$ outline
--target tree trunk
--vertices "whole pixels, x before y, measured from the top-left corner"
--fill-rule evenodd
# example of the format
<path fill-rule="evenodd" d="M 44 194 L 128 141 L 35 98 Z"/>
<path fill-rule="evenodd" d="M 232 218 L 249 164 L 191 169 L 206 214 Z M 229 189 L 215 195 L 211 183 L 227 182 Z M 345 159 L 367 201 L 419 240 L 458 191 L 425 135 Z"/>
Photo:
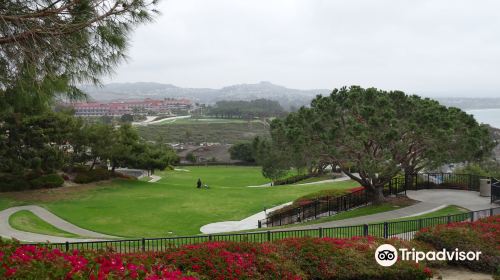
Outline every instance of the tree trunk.
<path fill-rule="evenodd" d="M 368 196 L 370 201 L 375 205 L 381 204 L 385 199 L 383 193 L 383 187 L 372 187 L 374 186 L 365 189 L 368 191 Z"/>
<path fill-rule="evenodd" d="M 414 189 L 414 181 L 413 179 L 416 172 L 413 168 L 409 167 L 408 167 L 404 169 L 405 175 L 405 188 L 408 189 Z"/>
<path fill-rule="evenodd" d="M 93 170 L 94 167 L 96 163 L 97 158 L 94 158 L 91 166 L 89 169 L 89 171 Z"/>

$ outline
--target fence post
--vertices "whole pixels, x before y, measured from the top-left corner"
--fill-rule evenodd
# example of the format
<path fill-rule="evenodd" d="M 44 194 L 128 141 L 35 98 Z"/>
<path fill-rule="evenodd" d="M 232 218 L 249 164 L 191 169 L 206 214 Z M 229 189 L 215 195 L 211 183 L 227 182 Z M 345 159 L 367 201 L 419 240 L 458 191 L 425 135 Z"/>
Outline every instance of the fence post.
<path fill-rule="evenodd" d="M 447 216 L 447 224 L 450 224 L 451 222 L 451 217 L 449 213 Z"/>
<path fill-rule="evenodd" d="M 418 221 L 418 226 L 419 230 L 422 229 L 422 219 L 421 217 Z"/>
<path fill-rule="evenodd" d="M 209 241 L 212 241 L 213 240 L 213 236 L 212 235 L 208 235 L 209 239 Z"/>
<path fill-rule="evenodd" d="M 271 233 L 268 229 L 267 234 L 267 241 L 270 242 L 271 240 Z"/>
<path fill-rule="evenodd" d="M 490 208 L 490 216 L 493 216 L 493 208 Z"/>
<path fill-rule="evenodd" d="M 368 224 L 364 224 L 363 227 L 363 234 L 364 236 L 368 236 L 369 231 L 369 227 Z"/>
<path fill-rule="evenodd" d="M 470 212 L 469 213 L 469 214 L 471 222 L 474 222 L 474 212 L 472 211 Z"/>
<path fill-rule="evenodd" d="M 319 229 L 318 227 L 319 238 L 322 238 L 323 236 L 323 229 L 321 226 Z"/>
<path fill-rule="evenodd" d="M 315 199 L 314 206 L 314 214 L 315 220 L 317 217 L 317 210 L 318 202 L 320 201 L 316 200 Z"/>
<path fill-rule="evenodd" d="M 387 240 L 388 236 L 388 223 L 386 222 L 384 222 L 383 227 L 383 234 L 384 238 L 386 238 Z"/>
<path fill-rule="evenodd" d="M 145 238 L 142 238 L 141 241 L 141 248 L 142 252 L 145 252 L 145 248 L 146 250 L 145 245 Z"/>
<path fill-rule="evenodd" d="M 69 250 L 69 243 L 67 240 L 65 243 L 65 251 L 68 252 Z"/>
<path fill-rule="evenodd" d="M 261 220 L 258 220 L 258 228 L 261 228 L 262 226 Z"/>

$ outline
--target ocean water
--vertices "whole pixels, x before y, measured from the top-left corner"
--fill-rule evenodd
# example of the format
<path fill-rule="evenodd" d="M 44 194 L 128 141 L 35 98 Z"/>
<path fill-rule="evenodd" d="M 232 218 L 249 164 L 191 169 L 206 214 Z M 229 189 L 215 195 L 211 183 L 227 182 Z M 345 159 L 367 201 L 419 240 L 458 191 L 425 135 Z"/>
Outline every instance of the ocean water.
<path fill-rule="evenodd" d="M 473 115 L 478 122 L 481 123 L 485 123 L 500 129 L 500 108 L 495 108 L 497 109 L 487 109 L 467 110 L 466 112 Z"/>

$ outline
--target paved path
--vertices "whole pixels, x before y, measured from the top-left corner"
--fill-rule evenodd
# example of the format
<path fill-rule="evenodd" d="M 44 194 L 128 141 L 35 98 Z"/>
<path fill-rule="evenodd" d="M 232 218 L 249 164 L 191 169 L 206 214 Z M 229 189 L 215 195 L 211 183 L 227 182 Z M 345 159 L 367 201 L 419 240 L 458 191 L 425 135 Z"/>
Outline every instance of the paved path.
<path fill-rule="evenodd" d="M 412 199 L 420 201 L 419 203 L 399 209 L 370 215 L 335 221 L 292 227 L 287 229 L 293 230 L 298 229 L 315 229 L 321 227 L 325 228 L 330 227 L 347 226 L 364 224 L 377 223 L 400 218 L 411 217 L 435 211 L 450 205 L 454 205 L 474 211 L 486 209 L 499 206 L 490 203 L 490 197 L 480 197 L 478 192 L 457 190 L 436 189 L 436 190 L 407 191 L 407 196 Z"/>
<path fill-rule="evenodd" d="M 315 184 L 322 184 L 335 182 L 346 181 L 351 180 L 351 178 L 347 176 L 343 176 L 345 177 L 342 177 L 334 179 L 329 179 L 320 181 L 305 183 L 298 184 L 294 184 L 294 186 L 295 186 L 314 185 Z"/>
<path fill-rule="evenodd" d="M 167 123 L 174 122 L 178 119 L 182 119 L 191 118 L 191 115 L 186 115 L 188 116 L 179 116 L 166 118 L 154 121 L 154 119 L 157 117 L 146 117 L 148 118 L 144 121 L 140 122 L 133 122 L 132 125 L 144 126 L 146 125 L 163 123 Z"/>
<path fill-rule="evenodd" d="M 148 177 L 152 178 L 147 182 L 156 182 L 162 179 L 162 177 L 155 175 L 151 175 Z"/>
<path fill-rule="evenodd" d="M 319 181 L 307 183 L 296 184 L 282 185 L 283 186 L 300 186 L 309 185 L 322 184 L 335 182 L 351 180 L 349 177 L 345 176 L 343 177 L 342 177 L 334 179 L 330 179 Z M 246 187 L 255 188 L 270 187 L 272 186 L 271 183 L 265 183 L 267 184 L 252 186 L 248 186 Z"/>
<path fill-rule="evenodd" d="M 496 205 L 490 203 L 491 201 L 490 197 L 485 197 L 479 196 L 479 192 L 460 190 L 438 189 L 428 189 L 430 190 L 407 191 L 407 196 L 410 198 L 415 200 L 429 202 L 437 204 L 446 205 L 454 205 L 458 206 L 474 211 L 486 209 Z"/>
<path fill-rule="evenodd" d="M 375 214 L 346 219 L 335 221 L 306 225 L 287 228 L 287 230 L 304 229 L 316 229 L 320 227 L 326 228 L 329 227 L 336 227 L 358 225 L 376 223 L 383 222 L 389 220 L 401 218 L 428 212 L 440 209 L 443 206 L 437 204 L 425 202 L 421 202 L 416 204 L 399 209 Z"/>
<path fill-rule="evenodd" d="M 0 236 L 8 238 L 13 238 L 27 242 L 46 242 L 48 241 L 54 243 L 67 242 L 75 242 L 114 239 L 118 237 L 103 234 L 84 229 L 70 223 L 62 219 L 43 208 L 35 205 L 26 205 L 28 206 L 11 207 L 0 212 Z M 73 238 L 59 237 L 42 234 L 33 233 L 16 230 L 9 225 L 9 217 L 13 214 L 22 210 L 28 210 L 50 224 L 58 228 L 67 232 L 88 238 Z"/>
<path fill-rule="evenodd" d="M 240 221 L 229 221 L 213 223 L 202 226 L 200 229 L 201 232 L 207 234 L 215 233 L 230 232 L 246 230 L 254 229 L 258 228 L 258 221 L 266 218 L 266 212 L 270 212 L 281 208 L 286 206 L 291 205 L 292 202 L 287 202 L 289 203 L 282 204 L 258 213 L 251 216 Z"/>

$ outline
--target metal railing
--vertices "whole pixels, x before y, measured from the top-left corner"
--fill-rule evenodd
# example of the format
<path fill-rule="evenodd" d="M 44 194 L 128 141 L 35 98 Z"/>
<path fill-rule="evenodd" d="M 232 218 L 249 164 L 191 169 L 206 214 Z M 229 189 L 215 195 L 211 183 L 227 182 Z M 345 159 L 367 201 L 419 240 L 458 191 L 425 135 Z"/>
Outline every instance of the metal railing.
<path fill-rule="evenodd" d="M 358 191 L 335 197 L 320 197 L 314 200 L 309 203 L 294 207 L 289 206 L 284 209 L 274 211 L 268 214 L 266 218 L 259 221 L 258 228 L 278 226 L 303 222 L 323 217 L 335 215 L 341 212 L 347 211 L 369 203 L 368 193 L 364 190 Z M 481 177 L 476 175 L 445 173 L 419 173 L 417 174 L 408 174 L 403 177 L 398 177 L 392 178 L 383 190 L 384 196 L 406 194 L 406 190 L 435 189 L 455 189 L 475 191 L 479 191 L 479 180 Z"/>
<path fill-rule="evenodd" d="M 494 178 L 492 178 L 491 181 L 491 203 L 495 203 L 500 202 L 500 182 L 498 179 Z"/>
<path fill-rule="evenodd" d="M 465 174 L 443 173 L 420 173 L 416 174 L 406 174 L 404 181 L 404 188 L 407 190 L 436 189 L 453 189 L 473 191 L 479 191 L 479 187 L 481 176 L 477 175 Z"/>
<path fill-rule="evenodd" d="M 42 243 L 37 245 L 46 246 L 52 248 L 57 248 L 63 251 L 71 251 L 75 249 L 82 250 L 112 250 L 120 253 L 143 252 L 160 252 L 186 245 L 190 245 L 212 241 L 257 242 L 268 242 L 287 238 L 306 237 L 313 237 L 348 238 L 356 236 L 372 236 L 384 238 L 398 238 L 408 240 L 412 239 L 415 233 L 421 229 L 427 227 L 455 222 L 471 221 L 490 216 L 500 215 L 500 207 L 477 211 L 467 212 L 453 215 L 388 222 L 350 226 L 296 230 L 284 230 L 229 234 L 222 234 L 202 235 L 178 237 L 158 238 L 148 238 L 106 241 L 75 242 L 57 243 Z"/>
<path fill-rule="evenodd" d="M 315 199 L 309 203 L 296 207 L 288 207 L 283 210 L 278 210 L 273 212 L 264 219 L 258 222 L 258 227 L 260 228 L 264 226 L 267 227 L 279 226 L 289 224 L 297 223 L 319 218 L 320 217 L 329 216 L 341 212 L 349 210 L 353 208 L 368 204 L 368 199 L 367 192 L 363 189 L 343 195 L 334 197 L 329 196 Z"/>

